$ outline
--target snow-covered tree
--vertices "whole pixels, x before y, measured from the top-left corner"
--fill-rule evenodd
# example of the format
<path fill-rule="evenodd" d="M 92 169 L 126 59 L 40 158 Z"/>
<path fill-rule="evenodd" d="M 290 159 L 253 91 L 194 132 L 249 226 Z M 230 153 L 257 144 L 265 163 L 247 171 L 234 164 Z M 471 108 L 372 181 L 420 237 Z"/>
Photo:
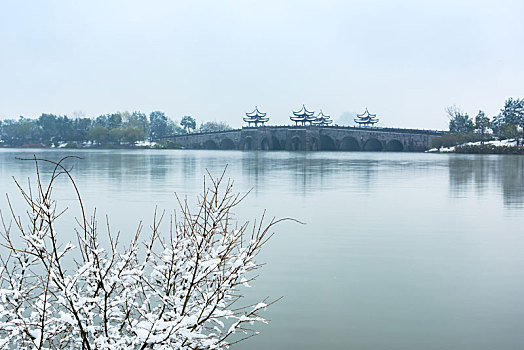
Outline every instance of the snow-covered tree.
<path fill-rule="evenodd" d="M 180 123 L 180 124 L 184 130 L 188 133 L 196 128 L 196 120 L 192 117 L 187 115 L 183 117 Z"/>
<path fill-rule="evenodd" d="M 449 124 L 449 132 L 454 133 L 467 134 L 473 132 L 474 128 L 473 122 L 467 113 L 465 113 L 455 106 L 451 106 L 446 109 L 446 113 L 447 113 L 450 119 Z"/>
<path fill-rule="evenodd" d="M 58 162 L 34 158 L 37 173 L 36 186 L 26 189 L 17 184 L 28 206 L 27 216 L 18 216 L 10 204 L 12 224 L 2 216 L 3 251 L 0 258 L 0 349 L 221 349 L 257 333 L 250 326 L 256 322 L 267 322 L 258 314 L 273 302 L 266 299 L 251 305 L 242 304 L 241 290 L 254 280 L 253 272 L 261 267 L 254 259 L 272 234 L 270 230 L 279 220 L 272 220 L 263 225 L 264 217 L 258 223 L 237 225 L 231 212 L 244 197 L 232 191 L 232 183 L 222 175 L 218 178 L 206 177 L 203 191 L 193 212 L 188 202 L 177 198 L 181 210 L 171 221 L 169 233 L 164 235 L 160 230 L 163 214 L 155 213 L 150 234 L 142 240 L 141 226 L 125 246 L 120 243 L 122 236 L 107 231 L 107 245 L 101 244 L 96 218 L 86 216 L 79 191 L 70 173 L 63 164 L 68 157 Z M 58 229 L 56 223 L 66 215 L 52 198 L 53 186 L 58 176 L 68 176 L 78 199 L 80 213 L 74 242 L 70 241 L 72 229 L 68 233 Z M 46 185 L 39 166 L 44 162 L 53 166 Z"/>
<path fill-rule="evenodd" d="M 516 99 L 510 98 L 505 101 L 504 107 L 500 113 L 500 119 L 504 121 L 505 124 L 509 124 L 521 128 L 524 134 L 524 99 Z M 519 137 L 517 137 L 517 144 L 519 144 Z"/>
<path fill-rule="evenodd" d="M 481 143 L 483 144 L 485 140 L 485 136 L 487 131 L 491 126 L 491 123 L 489 117 L 487 117 L 483 111 L 480 110 L 475 118 L 475 130 L 478 131 L 481 136 Z"/>

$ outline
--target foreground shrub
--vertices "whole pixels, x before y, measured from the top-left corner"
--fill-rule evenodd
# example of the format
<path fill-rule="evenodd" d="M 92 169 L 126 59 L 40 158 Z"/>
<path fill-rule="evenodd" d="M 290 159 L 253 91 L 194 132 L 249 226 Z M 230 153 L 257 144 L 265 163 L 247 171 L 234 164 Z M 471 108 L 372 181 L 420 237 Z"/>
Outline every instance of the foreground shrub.
<path fill-rule="evenodd" d="M 244 198 L 232 192 L 232 182 L 224 180 L 224 174 L 216 179 L 209 177 L 204 180 L 204 189 L 194 212 L 186 201 L 178 200 L 180 209 L 177 220 L 173 218 L 168 235 L 161 235 L 160 228 L 163 216 L 155 214 L 148 239 L 141 240 L 141 227 L 123 247 L 120 234 L 107 233 L 107 248 L 101 242 L 95 217 L 87 218 L 79 191 L 70 173 L 62 164 L 67 157 L 58 162 L 34 158 L 36 173 L 36 185 L 26 189 L 17 184 L 28 206 L 27 216 L 18 216 L 10 204 L 13 225 L 8 225 L 2 216 L 3 245 L 8 251 L 1 254 L 0 281 L 0 349 L 221 349 L 255 334 L 249 325 L 255 322 L 266 322 L 258 313 L 274 301 L 263 300 L 253 305 L 241 305 L 242 295 L 239 290 L 255 279 L 253 272 L 261 266 L 255 262 L 255 258 L 272 234 L 270 229 L 278 220 L 262 225 L 263 219 L 248 230 L 248 223 L 236 227 L 231 212 Z M 53 185 L 58 176 L 68 176 L 77 197 L 81 213 L 74 243 L 69 241 L 73 228 L 67 232 L 58 230 L 55 223 L 66 214 L 52 198 Z M 38 170 L 43 162 L 53 164 L 49 182 L 45 185 Z"/>

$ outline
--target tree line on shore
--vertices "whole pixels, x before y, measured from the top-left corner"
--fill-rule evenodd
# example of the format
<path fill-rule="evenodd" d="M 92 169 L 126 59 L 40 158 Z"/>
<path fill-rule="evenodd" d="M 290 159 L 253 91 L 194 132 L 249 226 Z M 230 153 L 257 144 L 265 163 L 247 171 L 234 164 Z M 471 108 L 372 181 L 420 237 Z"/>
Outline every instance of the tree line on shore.
<path fill-rule="evenodd" d="M 520 139 L 524 137 L 524 99 L 515 98 L 510 98 L 505 101 L 504 106 L 497 115 L 489 118 L 481 109 L 473 119 L 466 113 L 456 106 L 448 107 L 446 111 L 449 117 L 449 134 L 433 139 L 433 147 L 448 147 L 469 142 L 484 142 L 494 138 L 501 139 L 515 139 L 518 147 Z"/>
<path fill-rule="evenodd" d="M 77 118 L 44 113 L 35 119 L 21 116 L 18 120 L 11 119 L 0 121 L 0 144 L 11 146 L 37 145 L 48 146 L 64 143 L 81 144 L 90 143 L 94 145 L 132 145 L 140 141 L 160 141 L 169 136 L 195 132 L 207 132 L 228 130 L 232 128 L 227 123 L 213 121 L 202 123 L 198 126 L 194 117 L 184 116 L 178 124 L 160 111 L 153 111 L 148 116 L 141 112 L 126 112 L 101 115 L 96 118 L 81 117 Z"/>
<path fill-rule="evenodd" d="M 141 112 L 131 112 L 127 111 L 101 115 L 96 118 L 80 117 L 75 118 L 45 113 L 34 119 L 21 116 L 18 120 L 11 119 L 0 121 L 0 145 L 13 146 L 49 146 L 69 143 L 74 146 L 87 143 L 91 145 L 103 146 L 108 145 L 127 145 L 132 146 L 141 141 L 164 141 L 166 137 L 194 132 L 208 132 L 228 130 L 232 129 L 227 123 L 213 121 L 202 123 L 197 127 L 196 119 L 190 116 L 184 116 L 178 124 L 160 111 L 153 111 L 148 116 Z M 449 117 L 449 133 L 433 140 L 433 147 L 448 147 L 473 141 L 478 141 L 482 143 L 495 137 L 499 139 L 515 139 L 519 145 L 520 139 L 524 137 L 524 99 L 515 98 L 508 98 L 499 114 L 490 118 L 481 110 L 473 118 L 456 106 L 448 107 L 446 111 Z"/>

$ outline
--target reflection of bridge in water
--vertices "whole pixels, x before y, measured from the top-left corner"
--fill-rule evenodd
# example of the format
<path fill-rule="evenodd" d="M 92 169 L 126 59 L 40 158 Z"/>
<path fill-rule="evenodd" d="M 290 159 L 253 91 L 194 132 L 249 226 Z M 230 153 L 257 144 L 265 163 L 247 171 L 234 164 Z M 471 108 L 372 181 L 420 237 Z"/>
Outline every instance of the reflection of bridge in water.
<path fill-rule="evenodd" d="M 261 127 L 245 127 L 240 129 L 217 132 L 201 133 L 171 136 L 168 139 L 188 149 L 254 150 L 323 151 L 422 151 L 431 148 L 431 141 L 434 137 L 441 136 L 444 132 L 431 130 L 353 127 L 331 126 L 324 127 L 312 126 L 263 126 Z"/>

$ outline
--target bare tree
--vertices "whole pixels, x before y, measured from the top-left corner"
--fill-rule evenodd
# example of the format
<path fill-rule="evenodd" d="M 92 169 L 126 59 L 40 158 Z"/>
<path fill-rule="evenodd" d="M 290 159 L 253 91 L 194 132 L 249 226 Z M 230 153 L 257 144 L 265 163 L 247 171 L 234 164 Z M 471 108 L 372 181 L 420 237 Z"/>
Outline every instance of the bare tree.
<path fill-rule="evenodd" d="M 257 277 L 252 273 L 261 267 L 254 259 L 272 235 L 270 230 L 279 220 L 272 219 L 265 225 L 264 215 L 258 223 L 237 225 L 231 211 L 245 198 L 233 192 L 231 181 L 225 179 L 224 174 L 217 178 L 207 176 L 195 211 L 191 210 L 188 202 L 177 197 L 179 214 L 170 218 L 169 234 L 162 234 L 159 229 L 165 214 L 155 212 L 150 234 L 142 242 L 141 225 L 125 247 L 120 243 L 121 236 L 107 231 L 108 247 L 102 245 L 95 216 L 86 217 L 80 193 L 70 172 L 63 165 L 67 157 L 57 162 L 34 158 L 36 170 L 36 184 L 25 189 L 15 181 L 28 207 L 26 217 L 17 215 L 9 201 L 12 219 L 9 223 L 2 215 L 3 246 L 8 254 L 2 254 L 0 272 L 0 349 L 221 349 L 256 334 L 251 325 L 256 322 L 267 322 L 258 313 L 276 301 L 265 299 L 253 305 L 243 305 L 241 290 Z M 58 176 L 67 176 L 77 196 L 80 209 L 75 243 L 65 241 L 65 232 L 60 232 L 54 224 L 66 214 L 52 198 L 53 186 Z M 40 172 L 41 163 L 50 163 L 53 167 L 49 180 L 45 185 Z"/>

